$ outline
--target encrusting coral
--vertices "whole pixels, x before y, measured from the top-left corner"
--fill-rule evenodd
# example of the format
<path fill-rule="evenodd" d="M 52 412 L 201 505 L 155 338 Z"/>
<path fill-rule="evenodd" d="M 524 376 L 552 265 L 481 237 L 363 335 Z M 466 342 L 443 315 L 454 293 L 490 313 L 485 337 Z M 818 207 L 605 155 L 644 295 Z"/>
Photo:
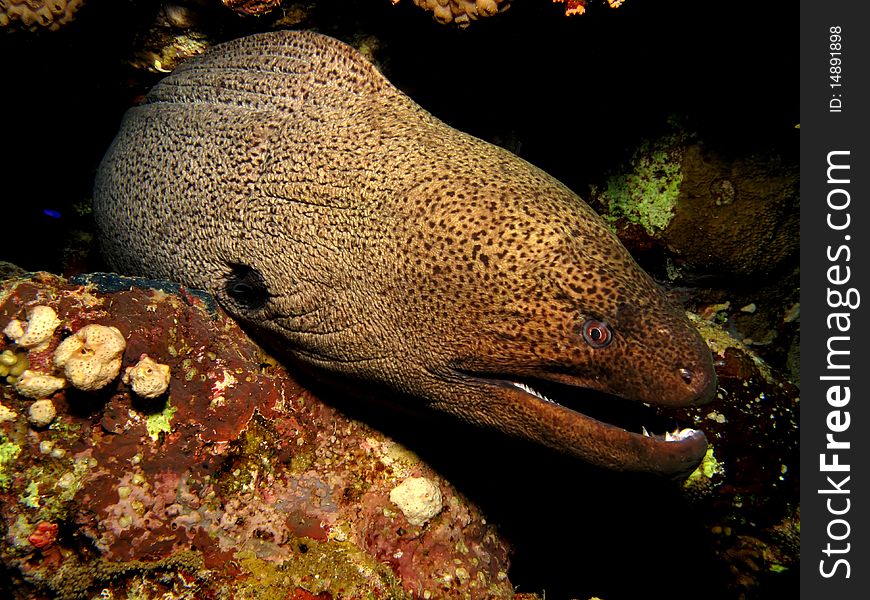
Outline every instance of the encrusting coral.
<path fill-rule="evenodd" d="M 394 488 L 389 495 L 389 500 L 398 507 L 412 525 L 421 526 L 442 511 L 442 495 L 437 485 L 430 479 L 423 477 L 410 477 Z"/>
<path fill-rule="evenodd" d="M 0 27 L 10 27 L 15 26 L 32 31 L 40 29 L 57 30 L 62 26 L 72 21 L 76 12 L 84 2 L 84 0 L 0 0 Z"/>
<path fill-rule="evenodd" d="M 306 598 L 438 598 L 444 600 L 513 600 L 507 545 L 475 506 L 411 452 L 363 423 L 349 419 L 297 383 L 290 374 L 250 340 L 210 299 L 167 285 L 99 274 L 71 282 L 46 275 L 0 282 L 0 327 L 46 297 L 66 326 L 77 333 L 62 341 L 59 329 L 44 352 L 28 352 L 33 370 L 52 372 L 59 357 L 72 381 L 93 367 L 80 365 L 70 374 L 75 361 L 102 356 L 95 364 L 124 363 L 127 385 L 105 373 L 106 387 L 92 394 L 67 387 L 33 402 L 5 380 L 0 380 L 0 510 L 0 563 L 9 582 L 9 599 L 97 597 L 171 597 Z M 165 402 L 142 402 L 133 395 L 159 392 L 167 375 L 173 382 Z M 19 348 L 0 335 L 0 360 L 19 364 Z M 138 376 L 151 385 L 136 389 Z"/>
<path fill-rule="evenodd" d="M 126 369 L 122 381 L 131 386 L 134 392 L 141 397 L 151 399 L 156 398 L 165 393 L 168 388 L 171 378 L 171 368 L 167 365 L 158 363 L 143 353 L 137 364 Z"/>
<path fill-rule="evenodd" d="M 442 24 L 454 23 L 462 27 L 466 26 L 473 20 L 483 17 L 495 15 L 499 12 L 507 9 L 509 5 L 509 0 L 413 0 L 416 5 L 432 13 L 435 20 Z M 394 5 L 400 0 L 392 0 Z"/>
<path fill-rule="evenodd" d="M 45 373 L 27 369 L 17 379 L 14 386 L 16 391 L 21 395 L 25 397 L 38 399 L 47 397 L 61 389 L 65 386 L 65 380 Z"/>
<path fill-rule="evenodd" d="M 449 24 L 453 23 L 461 27 L 467 27 L 471 21 L 484 17 L 492 16 L 509 8 L 511 0 L 413 0 L 414 4 L 432 13 L 434 20 L 442 24 Z M 569 16 L 574 15 L 581 15 L 585 13 L 589 0 L 553 0 L 554 3 L 565 3 L 565 14 Z M 612 8 L 616 8 L 623 4 L 624 0 L 606 0 L 608 5 Z M 393 4 L 397 4 L 400 0 L 391 0 Z M 229 1 L 225 0 L 225 4 Z"/>
<path fill-rule="evenodd" d="M 281 0 L 221 0 L 222 4 L 228 8 L 241 15 L 258 16 L 265 15 L 279 7 L 281 4 Z"/>
<path fill-rule="evenodd" d="M 104 387 L 119 375 L 123 353 L 126 343 L 124 337 L 118 329 L 97 324 L 91 324 L 83 327 L 74 334 L 59 344 L 54 355 L 54 363 L 57 368 L 62 368 L 68 381 L 76 388 L 87 391 L 92 391 Z"/>
<path fill-rule="evenodd" d="M 2 332 L 19 346 L 39 351 L 45 349 L 55 330 L 61 322 L 52 308 L 48 306 L 38 305 L 30 309 L 27 321 L 23 322 L 16 319 L 11 320 Z"/>

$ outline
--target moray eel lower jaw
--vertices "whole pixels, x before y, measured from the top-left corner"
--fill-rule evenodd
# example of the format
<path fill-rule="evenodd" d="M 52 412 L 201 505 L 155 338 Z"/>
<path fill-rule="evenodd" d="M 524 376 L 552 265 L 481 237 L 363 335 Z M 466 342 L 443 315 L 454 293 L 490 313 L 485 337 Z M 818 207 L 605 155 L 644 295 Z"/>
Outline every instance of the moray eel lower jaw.
<path fill-rule="evenodd" d="M 541 391 L 541 385 L 518 378 L 484 377 L 456 372 L 468 395 L 486 396 L 486 409 L 489 414 L 498 416 L 497 428 L 535 441 L 599 467 L 620 471 L 649 473 L 674 478 L 685 477 L 695 469 L 705 455 L 708 444 L 706 436 L 702 431 L 689 428 L 678 428 L 672 432 L 650 433 L 645 426 L 640 426 L 636 432 L 603 421 L 568 407 Z M 589 395 L 590 390 L 560 383 L 558 399 L 573 405 L 573 398 Z M 469 419 L 478 422 L 477 415 Z M 516 426 L 516 431 L 510 431 L 512 425 Z M 452 412 L 448 406 L 441 409 Z M 454 379 L 454 393 L 457 386 Z M 701 401 L 708 401 L 706 395 Z"/>

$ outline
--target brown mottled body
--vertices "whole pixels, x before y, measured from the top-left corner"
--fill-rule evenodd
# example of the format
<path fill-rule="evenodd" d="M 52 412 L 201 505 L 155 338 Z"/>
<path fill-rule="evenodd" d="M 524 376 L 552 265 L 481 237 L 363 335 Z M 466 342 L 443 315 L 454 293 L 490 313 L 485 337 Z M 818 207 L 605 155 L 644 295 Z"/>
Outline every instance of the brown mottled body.
<path fill-rule="evenodd" d="M 150 92 L 144 104 L 130 110 L 97 175 L 95 209 L 105 254 L 114 268 L 126 273 L 165 277 L 212 292 L 231 314 L 282 339 L 288 353 L 319 368 L 385 384 L 468 421 L 533 439 L 605 467 L 675 474 L 688 471 L 702 458 L 707 442 L 699 431 L 672 442 L 630 433 L 536 396 L 535 381 L 559 382 L 578 395 L 586 387 L 654 404 L 685 405 L 709 399 L 716 385 L 710 355 L 699 335 L 636 263 L 594 212 L 563 184 L 510 153 L 446 126 L 396 89 L 354 49 L 328 37 L 306 32 L 282 31 L 251 36 L 220 45 L 177 69 Z"/>

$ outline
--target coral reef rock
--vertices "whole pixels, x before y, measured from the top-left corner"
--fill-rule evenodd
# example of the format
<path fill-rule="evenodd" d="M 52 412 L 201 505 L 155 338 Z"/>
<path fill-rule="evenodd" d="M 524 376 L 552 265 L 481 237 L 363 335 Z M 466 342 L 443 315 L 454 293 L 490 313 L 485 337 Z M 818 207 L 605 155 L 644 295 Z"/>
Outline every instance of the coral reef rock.
<path fill-rule="evenodd" d="M 413 0 L 416 5 L 432 13 L 434 20 L 442 24 L 448 24 L 453 23 L 461 27 L 469 25 L 471 21 L 483 17 L 491 16 L 505 10 L 509 7 L 509 0 Z M 395 5 L 400 0 L 391 0 Z"/>
<path fill-rule="evenodd" d="M 585 14 L 589 0 L 553 0 L 554 3 L 560 3 L 565 5 L 565 16 L 581 15 Z M 617 8 L 623 4 L 624 0 L 606 0 L 606 1 L 610 8 Z"/>
<path fill-rule="evenodd" d="M 435 471 L 397 443 L 320 401 L 254 343 L 206 296 L 170 284 L 105 275 L 84 276 L 71 281 L 43 273 L 11 276 L 0 282 L 0 324 L 23 319 L 33 306 L 50 306 L 61 322 L 44 348 L 21 349 L 5 336 L 0 341 L 0 357 L 16 366 L 22 354 L 35 372 L 62 379 L 52 357 L 62 338 L 95 323 L 117 330 L 126 342 L 121 358 L 122 368 L 134 367 L 144 354 L 170 368 L 169 394 L 140 398 L 117 377 L 101 389 L 88 391 L 69 386 L 55 389 L 39 405 L 18 393 L 6 376 L 0 384 L 0 530 L 4 539 L 0 554 L 12 598 L 46 597 L 311 598 L 512 598 L 507 545 L 469 502 Z M 396 488 L 421 479 L 426 483 L 396 505 Z"/>
<path fill-rule="evenodd" d="M 720 273 L 736 276 L 756 276 L 769 274 L 797 256 L 799 245 L 799 168 L 776 154 L 759 153 L 747 156 L 731 157 L 710 147 L 695 134 L 679 128 L 675 131 L 641 144 L 625 167 L 609 177 L 603 184 L 591 186 L 590 202 L 618 227 L 620 237 L 633 250 L 651 243 L 665 249 L 676 260 L 699 272 Z"/>
<path fill-rule="evenodd" d="M 84 0 L 0 0 L 0 27 L 21 28 L 33 31 L 44 29 L 55 31 L 72 21 L 76 12 L 84 2 Z"/>
<path fill-rule="evenodd" d="M 254 16 L 259 16 L 267 14 L 279 7 L 283 0 L 221 0 L 224 5 L 238 14 Z"/>
<path fill-rule="evenodd" d="M 705 430 L 711 443 L 700 467 L 683 483 L 684 493 L 696 504 L 697 518 L 706 525 L 714 551 L 731 575 L 729 585 L 737 598 L 774 597 L 773 591 L 796 575 L 800 560 L 799 533 L 800 528 L 799 487 L 799 389 L 756 356 L 751 350 L 711 322 L 695 319 L 713 353 L 719 380 L 718 400 L 707 406 L 676 410 L 680 417 Z M 757 595 L 764 589 L 767 595 Z"/>

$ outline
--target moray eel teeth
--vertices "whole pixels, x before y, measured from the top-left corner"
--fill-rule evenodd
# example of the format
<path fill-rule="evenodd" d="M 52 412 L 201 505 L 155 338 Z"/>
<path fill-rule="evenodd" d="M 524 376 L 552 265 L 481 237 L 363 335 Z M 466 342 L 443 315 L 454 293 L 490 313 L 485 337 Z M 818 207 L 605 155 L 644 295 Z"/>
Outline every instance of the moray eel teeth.
<path fill-rule="evenodd" d="M 510 383 L 524 392 L 534 396 L 544 401 L 555 404 L 559 404 L 530 386 L 520 382 L 512 381 L 508 383 Z"/>
<path fill-rule="evenodd" d="M 678 442 L 697 435 L 699 432 L 696 430 L 689 428 L 682 429 L 677 429 L 672 432 L 665 432 L 665 441 L 669 442 L 673 441 Z"/>
<path fill-rule="evenodd" d="M 614 455 L 614 464 L 607 464 L 607 453 L 600 453 L 588 461 L 607 467 L 623 470 L 654 471 L 676 477 L 685 475 L 693 470 L 697 463 L 697 457 L 703 455 L 707 447 L 707 439 L 702 431 L 690 428 L 677 428 L 660 434 L 652 433 L 642 424 L 638 433 L 598 419 L 568 407 L 554 398 L 554 394 L 545 393 L 533 384 L 515 379 L 500 379 L 496 377 L 483 377 L 462 373 L 469 380 L 507 391 L 514 397 L 511 408 L 518 413 L 516 420 L 523 421 L 524 406 L 537 415 L 547 414 L 551 417 L 537 429 L 543 431 L 549 428 L 561 433 L 564 437 L 603 439 L 610 440 L 610 448 L 619 449 L 619 454 Z M 559 441 L 544 435 L 537 439 L 545 444 L 559 448 Z M 566 386 L 570 396 L 582 395 L 585 390 Z M 571 398 L 567 398 L 562 402 L 570 402 Z M 626 469 L 626 463 L 634 468 Z M 548 380 L 541 384 L 552 384 Z M 641 403 L 650 408 L 649 403 Z M 626 453 L 631 459 L 626 461 Z M 576 445 L 573 452 L 578 453 Z"/>
<path fill-rule="evenodd" d="M 698 456 L 703 456 L 707 448 L 707 439 L 702 431 L 689 428 L 680 428 L 660 434 L 650 433 L 643 424 L 637 433 L 566 407 L 560 402 L 525 383 L 511 381 L 509 386 L 501 386 L 511 391 L 516 419 L 522 423 L 526 414 L 535 414 L 538 424 L 536 431 L 553 433 L 540 435 L 538 442 L 558 448 L 562 438 L 575 439 L 572 451 L 585 459 L 583 445 L 577 441 L 585 439 L 606 440 L 608 448 L 612 449 L 613 454 L 609 454 L 604 448 L 596 446 L 596 455 L 588 457 L 588 461 L 607 468 L 655 472 L 675 477 L 681 477 L 691 472 L 697 464 Z M 583 390 L 576 390 L 582 395 Z"/>
<path fill-rule="evenodd" d="M 663 434 L 650 434 L 645 425 L 640 427 L 643 437 L 653 438 L 670 442 L 680 442 L 700 435 L 703 436 L 703 432 L 690 428 L 677 428 L 672 432 L 667 431 Z M 508 382 L 525 393 L 533 396 L 545 402 L 561 406 L 561 404 L 526 383 L 515 381 Z M 591 418 L 581 413 L 577 413 L 586 418 Z M 649 408 L 649 404 L 643 403 Z M 605 422 L 601 425 L 607 425 Z"/>

